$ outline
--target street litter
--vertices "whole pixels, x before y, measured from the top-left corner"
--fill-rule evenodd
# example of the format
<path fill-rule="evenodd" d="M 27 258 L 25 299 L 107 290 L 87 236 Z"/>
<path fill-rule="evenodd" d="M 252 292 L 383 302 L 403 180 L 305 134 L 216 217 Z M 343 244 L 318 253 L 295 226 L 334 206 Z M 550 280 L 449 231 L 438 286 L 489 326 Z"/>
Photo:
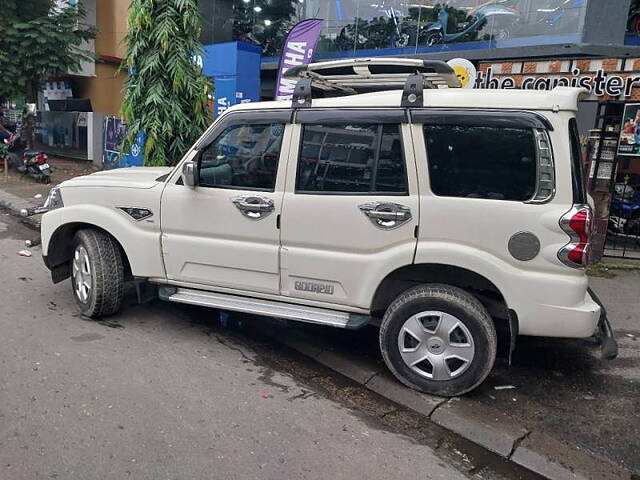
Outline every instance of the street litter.
<path fill-rule="evenodd" d="M 28 250 L 24 249 L 26 250 L 22 250 L 18 252 L 17 251 L 17 255 L 27 257 L 31 257 L 32 255 L 32 253 Z"/>
<path fill-rule="evenodd" d="M 494 386 L 494 390 L 503 390 L 513 389 L 517 388 L 513 385 L 502 385 L 500 386 Z"/>
<path fill-rule="evenodd" d="M 35 195 L 34 194 L 34 198 L 38 199 L 42 198 L 42 194 L 39 193 Z"/>
<path fill-rule="evenodd" d="M 635 335 L 628 333 L 627 332 L 626 336 L 634 340 L 636 340 L 637 337 Z"/>

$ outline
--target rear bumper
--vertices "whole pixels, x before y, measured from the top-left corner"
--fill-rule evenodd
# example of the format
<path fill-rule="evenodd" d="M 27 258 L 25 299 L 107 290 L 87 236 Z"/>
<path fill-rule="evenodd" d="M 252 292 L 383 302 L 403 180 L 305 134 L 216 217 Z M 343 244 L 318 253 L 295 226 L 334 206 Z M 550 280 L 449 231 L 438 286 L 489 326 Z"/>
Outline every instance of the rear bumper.
<path fill-rule="evenodd" d="M 598 297 L 590 287 L 588 291 L 592 298 L 601 308 L 598 326 L 599 334 L 601 341 L 601 350 L 602 358 L 606 360 L 612 360 L 616 358 L 618 354 L 618 346 L 607 315 L 606 309 Z"/>

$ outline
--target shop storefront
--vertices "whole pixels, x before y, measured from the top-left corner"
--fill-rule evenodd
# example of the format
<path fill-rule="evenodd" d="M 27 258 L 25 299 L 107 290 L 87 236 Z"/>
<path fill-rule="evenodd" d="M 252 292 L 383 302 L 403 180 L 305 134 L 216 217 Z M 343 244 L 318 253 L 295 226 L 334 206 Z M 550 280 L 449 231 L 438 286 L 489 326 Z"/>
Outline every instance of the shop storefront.
<path fill-rule="evenodd" d="M 577 59 L 529 60 L 502 62 L 479 62 L 476 83 L 476 88 L 513 88 L 547 90 L 559 86 L 569 86 L 585 88 L 590 94 L 580 104 L 577 116 L 584 152 L 585 171 L 589 172 L 588 179 L 588 189 L 596 204 L 596 216 L 594 258 L 605 256 L 640 259 L 640 58 L 602 58 L 598 59 Z"/>

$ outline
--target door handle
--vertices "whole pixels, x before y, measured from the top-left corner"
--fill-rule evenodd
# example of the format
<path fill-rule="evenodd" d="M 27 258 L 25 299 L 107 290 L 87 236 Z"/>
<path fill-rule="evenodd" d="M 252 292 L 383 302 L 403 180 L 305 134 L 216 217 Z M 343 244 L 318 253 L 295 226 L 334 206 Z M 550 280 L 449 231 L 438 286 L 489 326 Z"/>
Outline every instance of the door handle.
<path fill-rule="evenodd" d="M 238 197 L 235 197 L 231 199 L 234 204 L 242 213 L 242 214 L 248 218 L 256 220 L 264 218 L 270 214 L 275 209 L 273 200 L 269 198 L 256 196 L 242 196 Z"/>
<path fill-rule="evenodd" d="M 372 202 L 359 205 L 359 209 L 370 219 L 373 224 L 382 229 L 389 230 L 400 226 L 410 220 L 412 217 L 410 208 L 404 205 L 388 202 Z"/>

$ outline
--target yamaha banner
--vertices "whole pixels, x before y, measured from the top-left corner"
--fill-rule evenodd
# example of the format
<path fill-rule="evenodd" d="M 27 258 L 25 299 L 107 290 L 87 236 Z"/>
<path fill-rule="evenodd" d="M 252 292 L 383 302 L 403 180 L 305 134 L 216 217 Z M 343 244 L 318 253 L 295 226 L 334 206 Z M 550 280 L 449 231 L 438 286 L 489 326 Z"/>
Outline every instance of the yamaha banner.
<path fill-rule="evenodd" d="M 306 19 L 295 25 L 290 31 L 284 44 L 278 72 L 275 96 L 275 100 L 288 100 L 292 99 L 293 93 L 297 80 L 284 78 L 283 75 L 286 70 L 297 65 L 305 65 L 311 63 L 316 45 L 319 38 L 323 20 L 321 19 Z"/>

